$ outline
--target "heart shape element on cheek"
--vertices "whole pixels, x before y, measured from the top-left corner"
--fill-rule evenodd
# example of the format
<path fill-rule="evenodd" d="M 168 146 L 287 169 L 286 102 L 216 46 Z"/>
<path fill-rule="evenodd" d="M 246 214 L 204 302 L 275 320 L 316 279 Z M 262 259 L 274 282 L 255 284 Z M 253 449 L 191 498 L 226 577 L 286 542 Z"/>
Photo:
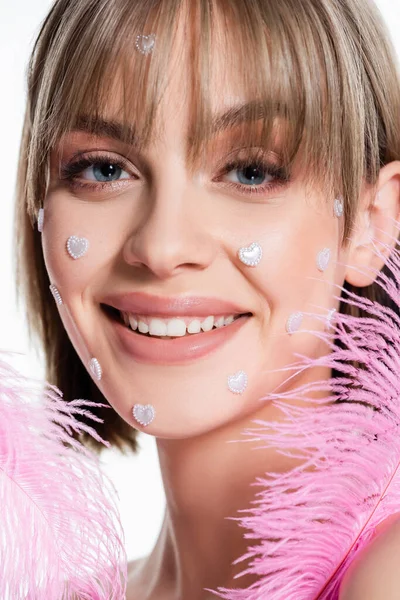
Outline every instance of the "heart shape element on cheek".
<path fill-rule="evenodd" d="M 149 54 L 153 51 L 155 44 L 155 37 L 154 33 L 149 35 L 139 35 L 137 36 L 135 45 L 138 51 L 145 55 Z"/>
<path fill-rule="evenodd" d="M 92 374 L 96 380 L 100 381 L 102 377 L 102 370 L 101 366 L 99 362 L 96 358 L 92 358 L 89 363 L 89 368 Z"/>
<path fill-rule="evenodd" d="M 318 269 L 322 272 L 326 270 L 329 264 L 331 256 L 331 252 L 329 248 L 324 248 L 318 255 L 317 259 L 317 263 Z"/>
<path fill-rule="evenodd" d="M 336 198 L 334 202 L 334 210 L 335 216 L 339 218 L 343 216 L 344 212 L 344 208 L 343 199 L 341 198 Z"/>
<path fill-rule="evenodd" d="M 63 303 L 63 302 L 62 298 L 57 288 L 54 284 L 50 284 L 49 288 L 55 300 L 58 305 L 62 305 Z"/>
<path fill-rule="evenodd" d="M 246 388 L 248 383 L 248 379 L 247 374 L 243 371 L 239 371 L 236 373 L 228 377 L 228 386 L 231 392 L 235 394 L 242 394 Z"/>
<path fill-rule="evenodd" d="M 44 209 L 42 208 L 40 208 L 38 212 L 37 223 L 37 227 L 39 232 L 41 233 L 43 232 L 44 218 Z"/>
<path fill-rule="evenodd" d="M 146 405 L 136 404 L 133 408 L 133 416 L 141 425 L 146 426 L 150 424 L 154 420 L 155 416 L 155 411 L 154 407 L 150 405 Z"/>
<path fill-rule="evenodd" d="M 74 236 L 70 236 L 67 241 L 67 250 L 69 254 L 73 259 L 77 259 L 85 255 L 89 247 L 89 242 L 86 238 Z"/>
<path fill-rule="evenodd" d="M 292 314 L 287 321 L 286 327 L 287 333 L 292 334 L 296 332 L 300 329 L 303 319 L 303 313 L 299 312 Z"/>
<path fill-rule="evenodd" d="M 238 254 L 240 260 L 247 266 L 254 267 L 258 265 L 262 258 L 262 250 L 261 246 L 257 243 L 253 243 L 248 247 L 244 247 L 239 249 Z"/>

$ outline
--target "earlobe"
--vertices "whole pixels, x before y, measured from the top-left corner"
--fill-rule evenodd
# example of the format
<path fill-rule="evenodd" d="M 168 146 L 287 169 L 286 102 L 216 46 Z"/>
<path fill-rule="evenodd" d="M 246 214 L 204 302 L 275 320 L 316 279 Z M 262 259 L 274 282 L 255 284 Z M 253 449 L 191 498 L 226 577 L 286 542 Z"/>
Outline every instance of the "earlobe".
<path fill-rule="evenodd" d="M 400 161 L 394 161 L 381 169 L 377 187 L 377 193 L 372 202 L 368 202 L 370 195 L 366 196 L 359 212 L 347 260 L 348 266 L 346 271 L 345 280 L 350 284 L 357 287 L 365 287 L 371 285 L 375 280 L 379 271 L 383 268 L 386 259 L 395 245 L 399 235 L 398 225 L 396 223 L 400 218 Z"/>

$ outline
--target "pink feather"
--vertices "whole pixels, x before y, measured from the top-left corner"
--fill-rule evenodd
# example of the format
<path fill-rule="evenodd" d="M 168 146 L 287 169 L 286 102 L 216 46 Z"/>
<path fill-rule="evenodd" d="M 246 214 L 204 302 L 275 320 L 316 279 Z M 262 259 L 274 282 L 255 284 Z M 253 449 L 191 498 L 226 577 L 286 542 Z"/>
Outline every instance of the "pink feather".
<path fill-rule="evenodd" d="M 320 359 L 295 354 L 300 360 L 284 369 L 295 372 L 323 365 L 336 369 L 339 377 L 298 387 L 286 393 L 271 393 L 260 400 L 273 402 L 286 417 L 280 422 L 252 421 L 260 427 L 247 429 L 243 434 L 246 438 L 232 442 L 261 441 L 259 448 L 277 448 L 284 455 L 303 459 L 303 464 L 285 473 L 268 472 L 252 484 L 262 489 L 256 495 L 251 507 L 240 511 L 241 517 L 230 517 L 246 530 L 245 538 L 256 541 L 234 564 L 245 562 L 246 566 L 236 577 L 251 574 L 259 578 L 249 588 L 206 590 L 226 600 L 337 600 L 344 574 L 355 557 L 373 537 L 375 526 L 400 509 L 400 318 L 392 309 L 353 294 L 338 286 L 344 294 L 341 300 L 368 311 L 368 317 L 354 317 L 337 312 L 329 332 L 310 332 L 329 343 L 330 351 Z M 377 280 L 396 306 L 400 307 L 400 254 L 396 248 L 385 261 L 393 275 L 393 281 L 381 272 Z M 300 406 L 311 390 L 321 390 L 325 397 L 314 400 L 312 406 Z M 341 338 L 342 348 L 334 345 L 334 336 Z M 359 361 L 365 368 L 354 367 L 350 361 Z M 321 313 L 306 313 L 321 320 Z M 332 405 L 332 400 L 341 400 L 346 403 Z M 296 406 L 287 403 L 292 399 L 298 402 Z M 376 254 L 384 258 L 374 243 Z M 395 221 L 396 229 L 400 230 L 400 223 Z M 366 402 L 374 409 L 358 403 Z"/>
<path fill-rule="evenodd" d="M 0 357 L 0 599 L 5 600 L 119 600 L 125 597 L 127 564 L 123 541 L 123 533 L 115 502 L 116 492 L 109 480 L 102 474 L 98 458 L 72 437 L 69 433 L 87 431 L 96 439 L 108 446 L 91 427 L 77 421 L 75 415 L 84 414 L 95 421 L 99 420 L 87 410 L 94 404 L 83 400 L 76 400 L 68 404 L 63 401 L 61 393 L 57 388 L 25 378 Z"/>

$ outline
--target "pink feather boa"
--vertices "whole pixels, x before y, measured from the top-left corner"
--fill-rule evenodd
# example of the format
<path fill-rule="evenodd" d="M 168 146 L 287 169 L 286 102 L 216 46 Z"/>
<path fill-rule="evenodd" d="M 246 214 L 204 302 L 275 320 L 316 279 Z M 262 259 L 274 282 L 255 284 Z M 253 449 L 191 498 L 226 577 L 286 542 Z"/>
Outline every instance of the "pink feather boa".
<path fill-rule="evenodd" d="M 245 562 L 246 566 L 236 577 L 251 574 L 259 578 L 249 588 L 206 590 L 226 600 L 337 600 L 344 574 L 356 556 L 370 541 L 378 524 L 400 509 L 400 317 L 392 309 L 353 294 L 338 286 L 343 293 L 342 301 L 366 310 L 368 317 L 354 317 L 337 312 L 330 331 L 324 333 L 312 332 L 330 345 L 327 355 L 316 359 L 297 354 L 299 361 L 283 369 L 294 372 L 323 365 L 337 370 L 338 377 L 301 386 L 287 393 L 273 393 L 261 399 L 277 405 L 287 418 L 279 422 L 253 421 L 258 427 L 248 429 L 242 433 L 247 439 L 233 440 L 237 442 L 262 440 L 259 448 L 278 448 L 282 454 L 303 459 L 301 466 L 282 474 L 268 472 L 252 484 L 262 489 L 256 495 L 251 507 L 240 511 L 242 516 L 230 517 L 246 530 L 245 538 L 257 540 L 234 564 Z M 386 263 L 392 274 L 392 279 L 380 271 L 377 281 L 390 297 L 396 308 L 400 309 L 400 253 L 386 246 Z M 324 391 L 325 396 L 314 401 L 312 407 L 299 406 L 312 390 Z M 375 253 L 384 260 L 384 256 L 374 243 Z M 307 313 L 319 320 L 323 318 L 320 313 Z M 351 361 L 358 361 L 364 368 L 352 366 Z M 341 347 L 334 344 L 335 336 L 341 340 Z M 287 404 L 290 399 L 296 400 L 297 406 Z M 400 231 L 400 223 L 395 221 L 396 229 Z M 342 400 L 337 404 L 332 404 L 332 400 Z"/>
<path fill-rule="evenodd" d="M 68 433 L 86 431 L 99 441 L 107 445 L 92 428 L 78 422 L 74 416 L 85 413 L 92 420 L 97 420 L 87 409 L 94 404 L 80 399 L 66 404 L 57 389 L 23 377 L 0 357 L 0 600 L 121 600 L 125 597 L 127 566 L 122 529 L 115 501 L 116 493 L 110 481 L 102 474 L 98 458 L 71 437 Z"/>

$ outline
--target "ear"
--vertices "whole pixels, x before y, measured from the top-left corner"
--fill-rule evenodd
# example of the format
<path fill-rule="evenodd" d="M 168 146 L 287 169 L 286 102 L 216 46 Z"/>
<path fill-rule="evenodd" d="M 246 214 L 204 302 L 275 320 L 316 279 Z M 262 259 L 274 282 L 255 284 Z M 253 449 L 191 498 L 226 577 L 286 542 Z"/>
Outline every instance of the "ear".
<path fill-rule="evenodd" d="M 394 221 L 398 221 L 400 217 L 400 161 L 393 161 L 381 169 L 377 185 L 377 193 L 371 204 L 371 191 L 364 192 L 361 201 L 361 207 L 358 212 L 347 260 L 348 266 L 345 273 L 345 280 L 350 284 L 357 287 L 363 287 L 371 285 L 377 277 L 376 272 L 380 271 L 394 246 L 399 235 L 399 231 Z M 376 255 L 377 249 L 383 254 L 383 258 Z M 389 246 L 388 250 L 385 245 Z"/>

